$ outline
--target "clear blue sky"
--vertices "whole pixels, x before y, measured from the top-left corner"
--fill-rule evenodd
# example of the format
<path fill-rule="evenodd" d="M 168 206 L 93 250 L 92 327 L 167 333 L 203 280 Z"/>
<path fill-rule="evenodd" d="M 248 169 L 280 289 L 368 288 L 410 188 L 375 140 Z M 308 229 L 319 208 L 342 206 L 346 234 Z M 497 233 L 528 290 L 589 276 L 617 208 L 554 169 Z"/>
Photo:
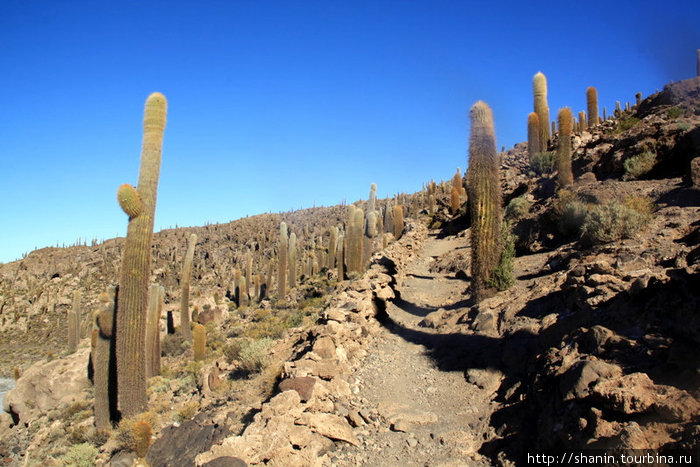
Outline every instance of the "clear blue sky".
<path fill-rule="evenodd" d="M 125 235 L 127 220 L 116 202 L 116 188 L 123 183 L 137 184 L 144 101 L 150 92 L 159 91 L 168 97 L 169 107 L 156 215 L 156 229 L 223 222 L 264 212 L 276 212 L 367 198 L 370 183 L 377 182 L 379 195 L 417 191 L 428 179 L 446 179 L 466 163 L 469 107 L 480 98 L 493 107 L 499 149 L 526 140 L 526 115 L 532 110 L 531 78 L 540 69 L 548 77 L 551 114 L 568 105 L 576 112 L 585 108 L 585 87 L 596 85 L 602 105 L 612 108 L 615 100 L 632 101 L 637 90 L 647 95 L 670 81 L 695 75 L 695 50 L 700 47 L 700 1 L 550 2 L 391 1 L 71 1 L 1 0 L 0 13 L 0 261 L 9 262 L 38 247 Z"/>

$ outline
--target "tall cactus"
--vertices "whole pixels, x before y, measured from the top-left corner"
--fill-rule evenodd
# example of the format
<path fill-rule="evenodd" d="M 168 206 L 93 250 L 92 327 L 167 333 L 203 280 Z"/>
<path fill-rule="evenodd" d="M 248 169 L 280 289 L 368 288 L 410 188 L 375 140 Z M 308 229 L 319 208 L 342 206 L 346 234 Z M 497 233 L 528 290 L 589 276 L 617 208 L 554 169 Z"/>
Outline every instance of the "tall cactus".
<path fill-rule="evenodd" d="M 193 327 L 193 346 L 194 360 L 199 361 L 203 360 L 206 352 L 206 330 L 204 326 L 196 322 Z"/>
<path fill-rule="evenodd" d="M 288 239 L 287 226 L 285 222 L 280 222 L 280 239 L 278 251 L 278 297 L 281 301 L 285 298 L 286 294 L 287 268 L 288 269 L 287 261 L 288 247 Z"/>
<path fill-rule="evenodd" d="M 156 284 L 152 284 L 149 291 L 149 300 L 147 321 L 146 342 L 146 374 L 147 378 L 160 374 L 160 358 L 161 354 L 160 337 L 160 320 L 162 312 L 165 291 L 164 287 Z"/>
<path fill-rule="evenodd" d="M 581 132 L 587 129 L 587 121 L 585 111 L 580 111 L 578 115 L 579 121 L 579 132 Z"/>
<path fill-rule="evenodd" d="M 181 288 L 180 309 L 181 331 L 183 337 L 188 341 L 192 340 L 189 307 L 190 283 L 192 272 L 192 268 L 195 246 L 197 242 L 197 234 L 191 234 L 188 242 L 188 246 L 181 273 Z"/>
<path fill-rule="evenodd" d="M 70 353 L 74 353 L 77 349 L 80 338 L 80 308 L 81 294 L 79 290 L 74 291 L 72 308 L 68 313 L 68 345 Z"/>
<path fill-rule="evenodd" d="M 539 117 L 539 152 L 543 152 L 547 150 L 547 147 L 550 136 L 549 129 L 549 109 L 547 99 L 547 83 L 545 75 L 541 72 L 534 74 L 533 81 L 534 107 L 534 111 Z"/>
<path fill-rule="evenodd" d="M 527 124 L 528 146 L 528 151 L 530 162 L 532 162 L 533 155 L 540 152 L 539 133 L 539 118 L 537 113 L 533 112 L 528 114 Z"/>
<path fill-rule="evenodd" d="M 573 179 L 571 153 L 572 122 L 573 118 L 571 110 L 567 107 L 560 109 L 558 114 L 559 136 L 558 140 L 557 153 L 558 180 L 560 187 L 565 187 L 573 184 Z"/>
<path fill-rule="evenodd" d="M 337 258 L 336 258 L 338 281 L 342 281 L 345 280 L 346 269 L 345 268 L 345 257 L 346 259 L 345 250 L 345 246 L 346 242 L 344 233 L 340 232 L 338 238 L 337 243 L 336 254 Z"/>
<path fill-rule="evenodd" d="M 376 193 L 377 187 L 376 183 L 371 183 L 371 185 L 368 204 L 368 214 L 376 210 Z"/>
<path fill-rule="evenodd" d="M 159 93 L 153 93 L 146 100 L 144 115 L 144 130 L 138 186 L 123 185 L 118 192 L 120 204 L 129 217 L 126 241 L 124 246 L 121 268 L 115 335 L 116 347 L 119 409 L 123 417 L 129 417 L 144 411 L 147 405 L 145 369 L 145 326 L 148 298 L 148 285 L 150 280 L 152 239 L 163 138 L 166 120 L 167 104 L 165 97 Z"/>
<path fill-rule="evenodd" d="M 100 308 L 95 315 L 94 326 L 98 332 L 96 338 L 93 357 L 94 379 L 94 416 L 95 426 L 98 431 L 105 431 L 111 428 L 110 420 L 116 421 L 116 387 L 115 374 L 112 333 L 114 325 L 114 316 L 116 297 L 116 287 L 112 286 L 99 296 Z"/>
<path fill-rule="evenodd" d="M 339 229 L 335 226 L 330 227 L 330 236 L 329 241 L 327 262 L 327 266 L 329 270 L 335 267 L 335 263 L 336 251 L 338 241 Z"/>
<path fill-rule="evenodd" d="M 469 192 L 468 199 L 471 217 L 472 269 L 474 298 L 477 302 L 482 299 L 486 285 L 500 261 L 503 246 L 501 239 L 502 210 L 501 203 L 502 197 L 499 173 L 501 162 L 500 157 L 496 149 L 495 135 L 492 112 L 489 106 L 482 101 L 477 101 L 470 110 L 471 126 L 467 188 Z"/>
<path fill-rule="evenodd" d="M 588 126 L 592 127 L 598 124 L 598 97 L 596 88 L 591 86 L 587 88 L 586 93 L 587 102 L 588 122 Z"/>
<path fill-rule="evenodd" d="M 402 235 L 404 227 L 404 223 L 403 206 L 398 204 L 393 206 L 393 231 L 395 239 L 398 240 Z"/>
<path fill-rule="evenodd" d="M 289 287 L 292 288 L 296 287 L 297 275 L 297 240 L 296 233 L 291 232 L 289 236 L 288 247 L 289 252 L 288 253 L 288 279 Z"/>

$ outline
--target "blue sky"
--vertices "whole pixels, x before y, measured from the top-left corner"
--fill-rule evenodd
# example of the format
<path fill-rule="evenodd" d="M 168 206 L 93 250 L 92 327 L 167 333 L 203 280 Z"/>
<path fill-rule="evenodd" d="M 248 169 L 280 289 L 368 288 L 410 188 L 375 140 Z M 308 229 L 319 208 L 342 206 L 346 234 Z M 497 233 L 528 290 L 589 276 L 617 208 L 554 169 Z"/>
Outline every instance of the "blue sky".
<path fill-rule="evenodd" d="M 143 103 L 150 92 L 159 91 L 168 97 L 169 107 L 156 215 L 156 229 L 228 221 L 249 215 L 348 202 L 367 197 L 370 183 L 377 182 L 379 196 L 419 190 L 424 182 L 449 178 L 457 167 L 465 168 L 469 130 L 468 109 L 478 99 L 493 107 L 498 147 L 526 140 L 526 117 L 532 108 L 531 77 L 540 70 L 547 74 L 552 117 L 560 107 L 570 106 L 575 113 L 585 108 L 585 88 L 596 85 L 601 103 L 611 109 L 616 101 L 634 101 L 635 91 L 650 94 L 668 82 L 695 76 L 695 50 L 700 47 L 700 2 L 570 2 L 370 1 L 121 1 L 117 2 L 5 0 L 0 2 L 0 192 L 0 262 L 12 261 L 34 248 L 125 235 L 127 219 L 118 206 L 115 193 L 121 183 L 136 184 L 140 155 Z"/>

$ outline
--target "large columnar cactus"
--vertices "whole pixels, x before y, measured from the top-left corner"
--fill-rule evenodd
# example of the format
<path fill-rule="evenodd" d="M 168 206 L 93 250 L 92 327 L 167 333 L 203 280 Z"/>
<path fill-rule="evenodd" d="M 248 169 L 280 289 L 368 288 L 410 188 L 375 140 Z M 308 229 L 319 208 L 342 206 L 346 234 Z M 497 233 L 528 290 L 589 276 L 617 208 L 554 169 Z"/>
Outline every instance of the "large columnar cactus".
<path fill-rule="evenodd" d="M 404 227 L 404 223 L 403 206 L 401 205 L 395 205 L 393 208 L 393 231 L 395 239 L 398 240 L 402 235 Z"/>
<path fill-rule="evenodd" d="M 115 364 L 113 350 L 112 332 L 114 325 L 114 316 L 116 297 L 116 287 L 112 286 L 106 291 L 99 295 L 100 308 L 95 315 L 94 326 L 98 332 L 96 338 L 93 354 L 94 408 L 95 429 L 103 432 L 111 428 L 111 420 L 116 421 L 116 383 Z"/>
<path fill-rule="evenodd" d="M 549 109 L 547 99 L 547 83 L 545 75 L 541 72 L 534 74 L 533 81 L 534 107 L 534 111 L 539 117 L 539 152 L 543 152 L 547 150 L 547 147 L 550 136 L 549 129 Z"/>
<path fill-rule="evenodd" d="M 296 233 L 291 232 L 289 236 L 288 247 L 289 252 L 288 253 L 288 279 L 289 287 L 292 288 L 296 287 L 297 275 L 297 240 Z"/>
<path fill-rule="evenodd" d="M 281 300 L 285 299 L 286 291 L 287 271 L 288 267 L 287 261 L 288 247 L 288 237 L 287 226 L 285 222 L 280 222 L 280 238 L 278 250 L 278 286 L 277 290 L 279 299 Z"/>
<path fill-rule="evenodd" d="M 342 281 L 345 280 L 345 271 L 346 273 L 345 264 L 345 254 L 344 256 L 345 248 L 345 235 L 341 232 L 338 237 L 337 243 L 336 254 L 336 261 L 337 267 L 338 281 Z"/>
<path fill-rule="evenodd" d="M 585 131 L 587 128 L 587 122 L 586 115 L 584 111 L 580 111 L 578 115 L 579 121 L 579 132 Z"/>
<path fill-rule="evenodd" d="M 143 142 L 138 184 L 137 188 L 123 184 L 118 193 L 120 204 L 129 217 L 126 241 L 124 246 L 121 268 L 115 333 L 119 408 L 122 416 L 129 417 L 145 410 L 148 402 L 145 373 L 145 326 L 151 265 L 151 250 L 158 181 L 160 168 L 163 136 L 166 122 L 167 101 L 161 93 L 153 93 L 148 98 L 145 105 Z"/>
<path fill-rule="evenodd" d="M 471 217 L 472 273 L 474 286 L 473 293 L 476 301 L 481 300 L 487 283 L 500 261 L 503 246 L 501 239 L 502 210 L 501 203 L 502 196 L 499 175 L 501 160 L 496 148 L 495 135 L 492 112 L 489 106 L 482 101 L 477 101 L 470 110 L 471 126 L 469 157 L 469 165 L 467 177 L 468 200 Z"/>
<path fill-rule="evenodd" d="M 250 298 L 251 294 L 250 288 L 253 284 L 252 271 L 253 260 L 251 251 L 249 250 L 246 255 L 246 268 L 245 272 L 246 282 L 246 292 Z"/>
<path fill-rule="evenodd" d="M 77 349 L 80 338 L 80 309 L 81 293 L 77 289 L 74 293 L 72 308 L 68 313 L 68 345 L 70 353 L 74 353 Z"/>
<path fill-rule="evenodd" d="M 187 341 L 191 341 L 192 338 L 191 331 L 189 305 L 190 283 L 192 272 L 192 268 L 195 246 L 197 242 L 197 235 L 193 233 L 190 236 L 188 243 L 188 248 L 184 260 L 181 275 L 181 289 L 180 308 L 181 330 L 182 335 Z"/>
<path fill-rule="evenodd" d="M 161 354 L 160 337 L 160 320 L 162 312 L 165 291 L 164 287 L 156 284 L 152 284 L 149 291 L 149 300 L 147 321 L 146 325 L 147 329 L 146 334 L 146 374 L 147 378 L 160 374 L 160 358 Z"/>
<path fill-rule="evenodd" d="M 368 214 L 376 210 L 376 192 L 377 188 L 376 183 L 371 183 L 371 185 L 368 204 Z"/>
<path fill-rule="evenodd" d="M 589 127 L 592 127 L 598 124 L 598 118 L 599 114 L 598 109 L 598 97 L 596 88 L 591 86 L 587 88 L 586 93 L 587 102 L 588 124 Z"/>
<path fill-rule="evenodd" d="M 335 225 L 330 228 L 330 235 L 329 242 L 328 251 L 327 266 L 329 270 L 335 267 L 336 249 L 337 249 L 339 230 Z"/>
<path fill-rule="evenodd" d="M 395 233 L 394 231 L 393 208 L 389 199 L 387 199 L 385 208 L 384 213 L 384 220 L 383 218 L 385 232 Z"/>
<path fill-rule="evenodd" d="M 540 152 L 539 133 L 539 118 L 536 112 L 532 112 L 528 115 L 527 124 L 528 146 L 528 151 L 530 162 L 532 162 L 532 158 L 536 153 Z"/>
<path fill-rule="evenodd" d="M 558 114 L 559 136 L 558 140 L 557 153 L 558 182 L 561 187 L 570 186 L 573 182 L 571 153 L 572 119 L 573 119 L 571 111 L 568 107 L 560 109 Z"/>
<path fill-rule="evenodd" d="M 363 260 L 362 264 L 364 269 L 368 266 L 369 260 L 375 249 L 374 243 L 377 235 L 377 215 L 376 211 L 369 211 L 366 217 L 363 242 Z"/>
<path fill-rule="evenodd" d="M 363 257 L 363 241 L 364 219 L 364 212 L 361 208 L 354 209 L 354 218 L 352 226 L 352 244 L 350 248 L 349 254 L 352 260 L 352 267 L 348 266 L 349 272 L 354 272 L 360 274 L 362 273 Z"/>

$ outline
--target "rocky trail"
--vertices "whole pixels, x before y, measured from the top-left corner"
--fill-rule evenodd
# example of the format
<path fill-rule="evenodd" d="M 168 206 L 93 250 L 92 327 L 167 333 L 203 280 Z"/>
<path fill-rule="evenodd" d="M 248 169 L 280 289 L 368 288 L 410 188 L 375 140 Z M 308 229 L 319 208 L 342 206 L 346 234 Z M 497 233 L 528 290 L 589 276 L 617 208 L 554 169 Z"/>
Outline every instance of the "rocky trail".
<path fill-rule="evenodd" d="M 442 308 L 457 309 L 464 303 L 466 283 L 450 274 L 431 272 L 431 264 L 440 256 L 451 251 L 466 248 L 467 238 L 448 237 L 441 240 L 432 232 L 426 240 L 421 251 L 408 266 L 405 274 L 400 274 L 394 288 L 397 298 L 387 304 L 382 331 L 373 342 L 367 356 L 350 379 L 357 393 L 350 403 L 362 408 L 358 438 L 361 443 L 357 448 L 349 445 L 333 454 L 326 465 L 349 466 L 396 466 L 490 465 L 490 461 L 476 453 L 483 440 L 494 404 L 491 399 L 497 386 L 481 383 L 481 387 L 468 381 L 460 364 L 443 369 L 444 363 L 439 357 L 438 338 L 445 338 L 426 326 L 425 316 Z"/>

